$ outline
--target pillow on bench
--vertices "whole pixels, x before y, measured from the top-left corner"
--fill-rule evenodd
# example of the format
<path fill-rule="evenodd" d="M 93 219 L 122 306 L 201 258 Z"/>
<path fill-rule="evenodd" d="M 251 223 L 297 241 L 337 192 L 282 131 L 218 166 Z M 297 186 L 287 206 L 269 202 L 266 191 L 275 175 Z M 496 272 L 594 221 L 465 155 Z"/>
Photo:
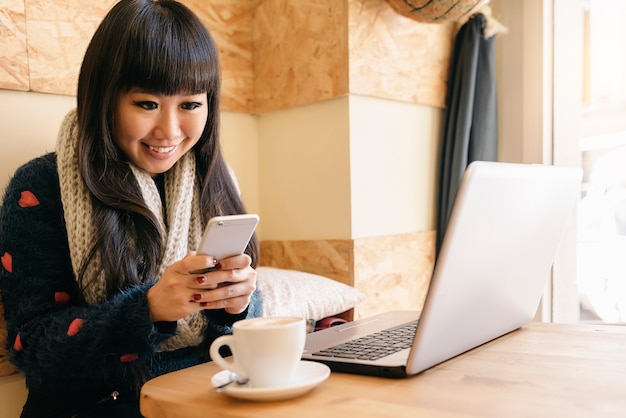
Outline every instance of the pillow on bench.
<path fill-rule="evenodd" d="M 315 274 L 300 271 L 260 266 L 257 269 L 257 287 L 260 293 L 263 305 L 263 316 L 296 316 L 316 321 L 342 313 L 355 307 L 364 297 L 363 293 L 352 287 L 329 278 Z"/>

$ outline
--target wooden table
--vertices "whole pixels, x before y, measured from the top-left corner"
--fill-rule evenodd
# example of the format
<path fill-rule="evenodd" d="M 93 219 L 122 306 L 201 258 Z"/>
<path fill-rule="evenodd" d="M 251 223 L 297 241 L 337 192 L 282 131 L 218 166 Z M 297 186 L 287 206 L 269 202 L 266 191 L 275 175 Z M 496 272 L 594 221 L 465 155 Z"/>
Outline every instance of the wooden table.
<path fill-rule="evenodd" d="M 326 381 L 303 396 L 279 402 L 257 402 L 237 400 L 211 390 L 210 378 L 219 370 L 212 362 L 168 374 L 149 381 L 142 389 L 141 410 L 146 417 L 290 417 L 360 417 L 562 417 L 626 417 L 626 327 L 602 325 L 570 325 L 533 322 L 523 328 L 448 361 L 416 376 L 400 380 L 334 373 Z"/>

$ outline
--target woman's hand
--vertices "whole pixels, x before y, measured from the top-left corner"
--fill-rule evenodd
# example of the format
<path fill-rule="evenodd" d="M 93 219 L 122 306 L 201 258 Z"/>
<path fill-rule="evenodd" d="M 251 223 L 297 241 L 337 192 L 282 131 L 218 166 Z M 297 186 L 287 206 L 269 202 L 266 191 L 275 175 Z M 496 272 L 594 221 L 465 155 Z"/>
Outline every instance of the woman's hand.
<path fill-rule="evenodd" d="M 164 321 L 175 321 L 203 309 L 224 309 L 231 314 L 237 314 L 243 312 L 247 307 L 256 288 L 256 272 L 251 266 L 251 258 L 245 254 L 235 256 L 222 260 L 218 263 L 213 257 L 196 254 L 192 252 L 182 259 L 168 267 L 157 283 L 148 291 L 147 295 L 151 318 L 153 322 Z M 212 271 L 205 273 L 195 274 L 192 272 L 206 270 L 212 267 Z"/>

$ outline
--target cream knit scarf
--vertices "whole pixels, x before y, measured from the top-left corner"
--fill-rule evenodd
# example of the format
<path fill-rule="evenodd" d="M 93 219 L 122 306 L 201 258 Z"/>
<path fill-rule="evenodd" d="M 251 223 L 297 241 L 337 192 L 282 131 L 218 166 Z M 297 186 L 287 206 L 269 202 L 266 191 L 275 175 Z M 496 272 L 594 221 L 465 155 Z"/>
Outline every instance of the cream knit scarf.
<path fill-rule="evenodd" d="M 146 205 L 156 215 L 164 235 L 165 251 L 159 270 L 159 278 L 169 265 L 182 258 L 191 250 L 195 250 L 201 237 L 202 229 L 199 207 L 199 188 L 197 184 L 195 172 L 195 158 L 193 153 L 189 152 L 165 174 L 165 186 L 167 223 L 165 220 L 161 197 L 155 183 L 149 174 L 132 164 L 129 165 L 140 187 Z M 90 194 L 79 173 L 77 149 L 78 141 L 77 110 L 71 110 L 65 118 L 61 126 L 56 147 L 59 179 L 73 270 L 76 277 L 95 240 L 96 230 L 92 217 L 93 211 Z M 177 334 L 157 347 L 159 351 L 169 351 L 184 347 L 201 344 L 207 320 L 203 314 L 197 313 L 178 321 Z M 96 254 L 85 270 L 85 281 L 84 296 L 87 302 L 93 304 L 102 302 L 106 299 L 105 288 L 106 280 L 105 273 L 101 268 L 100 254 Z"/>

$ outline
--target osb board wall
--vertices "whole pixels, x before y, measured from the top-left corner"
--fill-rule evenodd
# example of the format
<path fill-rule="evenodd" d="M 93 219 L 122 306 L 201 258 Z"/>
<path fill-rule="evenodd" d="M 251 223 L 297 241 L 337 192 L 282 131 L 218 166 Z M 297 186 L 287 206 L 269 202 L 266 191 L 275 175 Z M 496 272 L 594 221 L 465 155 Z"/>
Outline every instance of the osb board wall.
<path fill-rule="evenodd" d="M 21 90 L 31 90 L 41 92 L 74 95 L 76 90 L 76 82 L 81 60 L 89 40 L 102 17 L 115 1 L 86 2 L 79 0 L 0 0 L 0 61 L 0 87 Z"/>
<path fill-rule="evenodd" d="M 448 75 L 456 27 L 455 23 L 419 23 L 395 12 L 386 1 L 374 0 L 349 0 L 350 5 L 349 24 L 350 66 L 349 71 L 350 93 L 384 98 L 438 107 L 445 108 Z"/>
<path fill-rule="evenodd" d="M 256 9 L 253 24 L 253 41 L 255 52 L 255 81 L 256 109 L 258 113 L 316 102 L 348 94 L 348 5 L 346 0 L 273 0 L 261 2 Z"/>
<path fill-rule="evenodd" d="M 29 86 L 28 59 L 26 37 L 26 22 L 24 12 L 24 2 L 21 0 L 0 0 L 0 87 L 8 89 L 21 90 L 28 90 Z"/>
<path fill-rule="evenodd" d="M 353 240 L 288 240 L 282 241 L 266 240 L 261 242 L 260 259 L 262 265 L 302 271 L 323 275 L 348 285 L 354 285 L 353 256 Z"/>
<path fill-rule="evenodd" d="M 321 101 L 347 94 L 359 94 L 439 107 L 445 107 L 449 63 L 456 29 L 453 23 L 428 24 L 416 22 L 397 13 L 383 0 L 273 0 L 260 2 L 254 12 L 253 27 L 253 42 L 255 53 L 255 81 L 256 109 L 258 113 Z"/>
<path fill-rule="evenodd" d="M 75 95 L 78 75 L 84 52 L 98 24 L 117 0 L 103 0 L 95 2 L 80 0 L 0 0 L 0 88 L 24 90 L 66 95 Z M 223 76 L 222 109 L 228 111 L 253 113 L 253 70 L 251 24 L 252 0 L 211 0 L 183 0 L 182 2 L 196 12 L 211 32 L 220 51 Z"/>
<path fill-rule="evenodd" d="M 221 105 L 223 110 L 244 113 L 254 113 L 254 68 L 252 38 L 253 0 L 181 0 L 195 12 L 208 28 L 219 50 L 222 67 L 222 88 Z"/>
<path fill-rule="evenodd" d="M 366 297 L 354 310 L 354 318 L 356 319 L 389 310 L 422 310 L 434 264 L 435 245 L 435 231 L 428 231 L 409 234 L 364 238 L 352 240 L 268 241 L 261 241 L 261 264 L 269 266 L 298 270 L 322 275 L 355 287 L 364 293 Z"/>
<path fill-rule="evenodd" d="M 384 0 L 223 0 L 182 0 L 198 14 L 214 36 L 221 54 L 223 75 L 222 110 L 249 113 L 261 113 L 324 100 L 348 94 L 360 94 L 440 107 L 445 105 L 446 83 L 454 28 L 449 24 L 432 24 L 418 23 L 395 13 Z M 116 0 L 89 2 L 81 0 L 0 0 L 0 88 L 34 91 L 74 96 L 78 73 L 83 54 L 97 25 Z"/>
<path fill-rule="evenodd" d="M 354 243 L 354 287 L 362 291 L 367 296 L 355 309 L 355 319 L 393 310 L 422 310 L 434 266 L 435 250 L 435 230 L 416 233 L 356 239 Z"/>

